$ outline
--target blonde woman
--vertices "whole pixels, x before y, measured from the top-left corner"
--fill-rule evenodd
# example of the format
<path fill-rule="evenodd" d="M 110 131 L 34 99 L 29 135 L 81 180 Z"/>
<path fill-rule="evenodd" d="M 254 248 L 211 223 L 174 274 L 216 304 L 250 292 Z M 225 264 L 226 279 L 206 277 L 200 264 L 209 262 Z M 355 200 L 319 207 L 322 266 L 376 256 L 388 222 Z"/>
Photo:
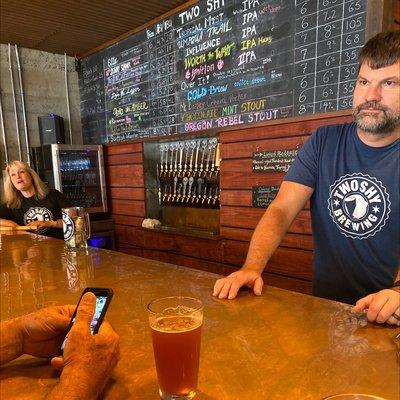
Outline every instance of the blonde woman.
<path fill-rule="evenodd" d="M 0 207 L 0 225 L 5 226 L 14 227 L 20 225 L 27 225 L 38 229 L 34 232 L 58 238 L 62 238 L 62 221 L 61 208 L 69 206 L 64 197 L 59 191 L 53 189 L 49 189 L 30 166 L 24 162 L 20 161 L 13 161 L 6 166 L 6 175 L 4 186 L 5 202 Z"/>

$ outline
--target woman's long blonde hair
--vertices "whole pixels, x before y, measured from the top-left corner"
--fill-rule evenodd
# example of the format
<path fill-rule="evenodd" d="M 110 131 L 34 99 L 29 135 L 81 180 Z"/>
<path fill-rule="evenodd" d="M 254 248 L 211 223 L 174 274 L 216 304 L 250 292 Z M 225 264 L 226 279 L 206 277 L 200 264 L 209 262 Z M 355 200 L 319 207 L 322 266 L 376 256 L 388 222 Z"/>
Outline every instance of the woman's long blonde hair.
<path fill-rule="evenodd" d="M 44 199 L 47 195 L 49 190 L 45 183 L 41 180 L 37 173 L 26 163 L 18 160 L 14 160 L 9 163 L 6 167 L 7 174 L 4 183 L 4 189 L 5 203 L 7 207 L 13 209 L 20 208 L 23 197 L 20 191 L 16 189 L 11 180 L 10 173 L 10 169 L 14 166 L 18 168 L 23 168 L 30 174 L 35 191 L 35 197 L 38 199 Z"/>

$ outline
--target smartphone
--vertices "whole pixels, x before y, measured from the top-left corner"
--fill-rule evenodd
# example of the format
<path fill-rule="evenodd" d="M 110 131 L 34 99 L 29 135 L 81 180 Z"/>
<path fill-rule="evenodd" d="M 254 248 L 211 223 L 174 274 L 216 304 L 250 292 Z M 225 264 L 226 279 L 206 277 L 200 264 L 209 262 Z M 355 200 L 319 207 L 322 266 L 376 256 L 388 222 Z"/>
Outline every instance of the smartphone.
<path fill-rule="evenodd" d="M 90 330 L 92 334 L 96 334 L 98 331 L 104 319 L 105 314 L 107 310 L 113 296 L 113 290 L 110 288 L 89 288 L 84 289 L 78 303 L 67 329 L 67 332 L 61 346 L 61 351 L 63 351 L 65 347 L 69 331 L 70 331 L 75 321 L 77 310 L 79 306 L 82 297 L 85 293 L 90 292 L 94 293 L 96 297 L 96 305 L 94 314 L 90 326 Z"/>

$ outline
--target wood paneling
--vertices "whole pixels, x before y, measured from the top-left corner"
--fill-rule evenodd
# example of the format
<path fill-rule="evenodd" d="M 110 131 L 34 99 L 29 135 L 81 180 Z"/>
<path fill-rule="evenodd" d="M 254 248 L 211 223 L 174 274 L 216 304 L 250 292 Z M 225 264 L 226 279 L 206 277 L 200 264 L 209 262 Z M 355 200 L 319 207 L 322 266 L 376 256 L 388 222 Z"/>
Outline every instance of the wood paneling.
<path fill-rule="evenodd" d="M 229 160 L 221 162 L 221 170 L 224 169 L 220 176 L 221 190 L 232 189 L 246 189 L 251 190 L 253 186 L 270 185 L 280 185 L 284 176 L 284 173 L 252 173 L 251 160 Z"/>
<path fill-rule="evenodd" d="M 143 163 L 143 157 L 142 153 L 130 153 L 126 154 L 118 154 L 107 156 L 106 157 L 106 161 L 108 165 L 124 165 L 128 163 L 139 164 Z"/>
<path fill-rule="evenodd" d="M 111 187 L 144 187 L 143 166 L 139 164 L 134 164 L 130 165 L 107 166 L 107 171 L 108 185 Z"/>
<path fill-rule="evenodd" d="M 131 143 L 126 143 L 110 144 L 105 146 L 105 152 L 104 152 L 106 156 L 121 154 L 136 153 L 142 153 L 142 143 L 130 142 Z"/>
<path fill-rule="evenodd" d="M 139 248 L 143 248 L 144 244 L 143 229 L 139 227 L 126 225 L 116 224 L 115 229 L 118 247 L 119 246 L 127 245 L 132 246 Z"/>
<path fill-rule="evenodd" d="M 119 200 L 112 199 L 110 202 L 110 209 L 111 213 L 116 214 L 131 216 L 141 217 L 145 218 L 145 205 L 143 201 L 122 200 L 118 199 Z"/>
<path fill-rule="evenodd" d="M 119 225 L 132 226 L 136 226 L 140 227 L 141 226 L 143 221 L 143 217 L 139 217 L 123 215 L 113 214 L 111 212 L 111 217 L 114 221 L 116 225 L 119 224 Z"/>
<path fill-rule="evenodd" d="M 139 188 L 129 187 L 120 188 L 122 187 L 111 187 L 108 191 L 108 197 L 112 199 L 121 200 L 139 200 L 144 201 L 145 199 L 145 192 L 143 187 Z"/>
<path fill-rule="evenodd" d="M 281 246 L 302 249 L 311 250 L 313 249 L 312 236 L 307 234 L 303 234 L 287 233 L 282 240 Z M 250 241 L 252 235 L 255 229 L 234 228 L 222 226 L 220 232 L 221 238 L 227 238 L 240 241 Z"/>
<path fill-rule="evenodd" d="M 221 226 L 245 228 L 249 229 L 254 229 L 259 221 L 265 210 L 260 208 L 242 207 L 225 207 L 227 206 L 221 208 L 220 222 Z M 298 215 L 289 228 L 289 232 L 293 233 L 312 234 L 310 216 L 310 212 L 306 210 L 302 210 Z"/>

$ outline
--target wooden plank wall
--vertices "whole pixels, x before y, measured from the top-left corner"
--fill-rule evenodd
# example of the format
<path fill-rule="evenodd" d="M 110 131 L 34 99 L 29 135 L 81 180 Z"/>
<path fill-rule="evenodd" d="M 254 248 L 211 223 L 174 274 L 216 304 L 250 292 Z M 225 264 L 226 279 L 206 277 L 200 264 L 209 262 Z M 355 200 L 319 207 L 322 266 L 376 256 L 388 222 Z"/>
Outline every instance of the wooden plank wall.
<path fill-rule="evenodd" d="M 109 213 L 115 224 L 117 251 L 124 251 L 124 244 L 129 243 L 130 231 L 141 226 L 143 220 L 146 216 L 145 207 L 145 192 L 143 162 L 143 144 L 132 142 L 115 145 L 107 145 L 104 149 L 104 157 Z M 137 255 L 142 256 L 140 246 L 137 250 Z M 135 253 L 132 249 L 131 253 Z"/>
<path fill-rule="evenodd" d="M 220 236 L 216 238 L 196 237 L 182 234 L 168 233 L 141 228 L 141 224 L 146 215 L 145 206 L 145 187 L 143 165 L 143 147 L 141 141 L 126 143 L 105 145 L 105 163 L 110 213 L 116 224 L 116 250 L 135 255 L 217 273 L 225 275 L 239 268 L 244 262 L 252 232 L 265 210 L 252 207 L 252 186 L 265 185 L 280 185 L 285 173 L 252 173 L 252 155 L 254 151 L 285 149 L 292 149 L 302 145 L 311 133 L 319 126 L 347 122 L 351 120 L 350 112 L 342 112 L 309 117 L 309 119 L 276 121 L 267 125 L 221 132 L 219 136 L 221 144 L 221 168 L 220 175 L 221 183 Z M 312 270 L 312 238 L 309 205 L 296 218 L 282 242 L 271 259 L 264 277 L 269 284 L 306 293 L 311 293 Z"/>

